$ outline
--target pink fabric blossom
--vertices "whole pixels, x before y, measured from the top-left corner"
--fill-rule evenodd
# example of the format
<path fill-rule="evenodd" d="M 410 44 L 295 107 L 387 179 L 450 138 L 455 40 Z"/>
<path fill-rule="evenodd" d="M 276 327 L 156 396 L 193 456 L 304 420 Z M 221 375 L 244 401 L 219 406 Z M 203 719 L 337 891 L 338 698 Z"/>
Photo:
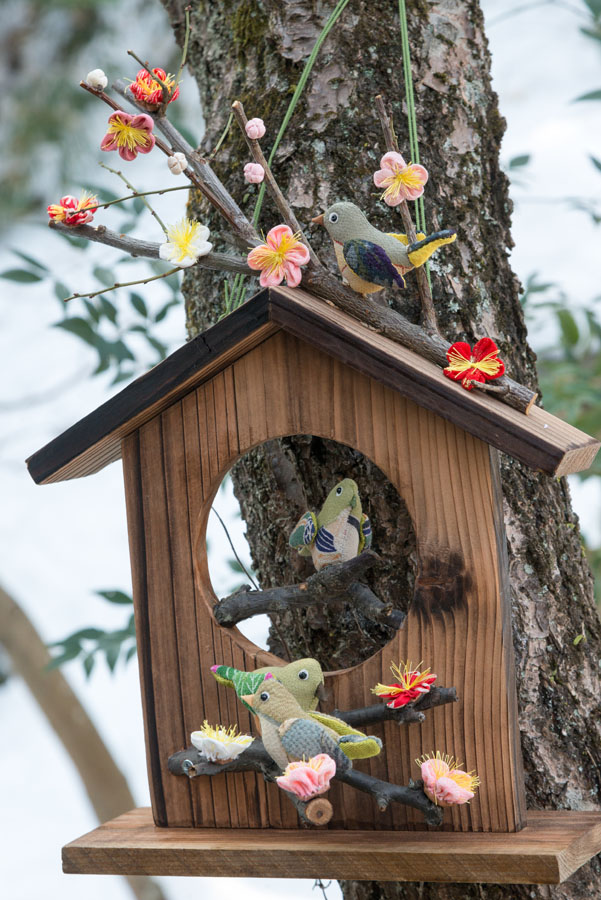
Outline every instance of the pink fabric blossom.
<path fill-rule="evenodd" d="M 436 804 L 443 807 L 464 804 L 470 801 L 475 795 L 475 789 L 479 783 L 478 778 L 472 773 L 468 773 L 460 769 L 450 767 L 456 762 L 451 758 L 438 754 L 432 758 L 423 758 L 421 762 L 421 776 L 424 783 L 424 790 L 427 796 Z"/>
<path fill-rule="evenodd" d="M 112 151 L 117 150 L 121 158 L 127 161 L 135 159 L 138 153 L 149 153 L 155 145 L 155 137 L 152 133 L 154 125 L 153 119 L 148 114 L 140 114 L 132 115 L 119 109 L 109 117 L 107 133 L 102 140 L 100 148 L 104 151 Z"/>
<path fill-rule="evenodd" d="M 324 793 L 329 789 L 331 779 L 336 774 L 336 763 L 328 754 L 320 754 L 307 761 L 298 761 L 289 763 L 285 770 L 283 775 L 276 778 L 279 787 L 295 795 L 304 801 Z"/>
<path fill-rule="evenodd" d="M 76 226 L 85 224 L 92 221 L 98 206 L 98 202 L 97 198 L 85 190 L 79 199 L 71 195 L 66 195 L 61 198 L 58 204 L 53 204 L 47 207 L 47 211 L 50 219 L 57 222 L 61 222 L 69 226 Z"/>
<path fill-rule="evenodd" d="M 423 194 L 424 186 L 428 180 L 428 172 L 423 166 L 416 164 L 407 164 L 401 154 L 394 151 L 389 151 L 381 158 L 380 163 L 381 168 L 373 176 L 375 185 L 385 189 L 381 197 L 388 206 L 397 206 L 404 200 L 415 200 Z"/>
<path fill-rule="evenodd" d="M 265 170 L 260 164 L 248 162 L 244 167 L 244 175 L 246 182 L 259 184 L 264 180 Z"/>
<path fill-rule="evenodd" d="M 245 131 L 248 137 L 254 140 L 260 139 L 265 135 L 266 131 L 265 125 L 262 119 L 258 118 L 254 118 L 246 122 Z"/>
<path fill-rule="evenodd" d="M 294 235 L 289 226 L 283 224 L 274 227 L 267 234 L 266 243 L 252 249 L 248 255 L 247 260 L 248 264 L 252 269 L 261 270 L 260 283 L 264 287 L 278 286 L 285 278 L 288 287 L 297 287 L 301 280 L 301 272 L 300 267 L 309 263 L 310 255 L 308 248 L 299 240 L 300 233 Z"/>

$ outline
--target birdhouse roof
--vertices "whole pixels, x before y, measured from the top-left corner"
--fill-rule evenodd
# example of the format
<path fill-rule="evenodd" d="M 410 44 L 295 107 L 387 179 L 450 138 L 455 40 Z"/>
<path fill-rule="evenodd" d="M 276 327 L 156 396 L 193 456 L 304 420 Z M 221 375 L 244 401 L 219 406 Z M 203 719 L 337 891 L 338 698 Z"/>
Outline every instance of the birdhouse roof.
<path fill-rule="evenodd" d="M 380 382 L 531 467 L 557 476 L 585 470 L 591 465 L 600 445 L 598 441 L 534 405 L 528 415 L 513 409 L 491 395 L 469 392 L 443 374 L 442 368 L 397 343 L 374 332 L 350 316 L 303 291 L 279 287 L 263 290 L 227 317 L 179 349 L 26 460 L 30 474 L 36 483 L 49 483 L 92 474 L 120 457 L 122 439 L 279 330 L 285 331 Z M 310 378 L 310 373 L 299 373 L 299 383 Z"/>

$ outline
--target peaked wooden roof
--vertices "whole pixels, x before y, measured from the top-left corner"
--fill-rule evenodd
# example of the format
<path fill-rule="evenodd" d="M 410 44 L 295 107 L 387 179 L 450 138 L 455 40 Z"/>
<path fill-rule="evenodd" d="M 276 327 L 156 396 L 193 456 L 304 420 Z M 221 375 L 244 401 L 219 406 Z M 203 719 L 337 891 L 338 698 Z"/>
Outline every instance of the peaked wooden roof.
<path fill-rule="evenodd" d="M 390 387 L 529 466 L 554 475 L 564 475 L 589 468 L 600 446 L 600 442 L 535 406 L 528 415 L 514 410 L 491 395 L 465 391 L 459 384 L 445 377 L 440 367 L 387 338 L 377 334 L 343 312 L 301 290 L 274 288 L 262 291 L 222 321 L 175 351 L 172 355 L 27 459 L 30 474 L 37 483 L 51 483 L 94 473 L 121 456 L 121 439 L 280 329 L 290 333 Z"/>

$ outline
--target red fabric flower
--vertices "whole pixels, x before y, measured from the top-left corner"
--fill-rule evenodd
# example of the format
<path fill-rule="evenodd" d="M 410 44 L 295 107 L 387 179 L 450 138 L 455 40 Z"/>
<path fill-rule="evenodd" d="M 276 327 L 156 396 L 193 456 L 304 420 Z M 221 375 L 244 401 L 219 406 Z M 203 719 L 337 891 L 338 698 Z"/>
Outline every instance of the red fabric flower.
<path fill-rule="evenodd" d="M 98 201 L 96 197 L 89 193 L 84 191 L 82 195 L 79 199 L 71 195 L 66 195 L 61 198 L 58 204 L 53 204 L 47 207 L 47 211 L 50 219 L 64 224 L 70 226 L 75 226 L 85 224 L 93 220 L 93 215 L 98 206 Z"/>
<path fill-rule="evenodd" d="M 472 349 L 467 342 L 455 342 L 449 349 L 446 354 L 449 366 L 443 370 L 445 375 L 453 380 L 460 381 L 465 389 L 469 390 L 473 389 L 473 381 L 484 383 L 489 380 L 493 380 L 503 375 L 505 368 L 503 361 L 498 358 L 499 349 L 491 338 L 485 337 L 478 341 Z"/>
<path fill-rule="evenodd" d="M 163 100 L 163 91 L 161 86 L 158 81 L 154 80 L 149 73 L 144 69 L 140 69 L 137 74 L 135 81 L 129 85 L 129 89 L 137 100 L 152 106 L 159 106 Z M 170 94 L 168 102 L 170 103 L 178 98 L 179 94 L 179 87 L 175 85 L 175 79 L 171 74 L 167 74 L 162 68 L 153 68 L 153 73 L 165 83 L 169 90 Z"/>
<path fill-rule="evenodd" d="M 414 700 L 429 692 L 437 677 L 436 675 L 431 673 L 429 668 L 422 673 L 417 669 L 413 670 L 410 663 L 402 663 L 398 666 L 392 663 L 391 670 L 398 679 L 398 682 L 388 685 L 378 683 L 372 690 L 377 696 L 390 701 L 386 705 L 390 708 L 394 709 L 402 707 Z"/>

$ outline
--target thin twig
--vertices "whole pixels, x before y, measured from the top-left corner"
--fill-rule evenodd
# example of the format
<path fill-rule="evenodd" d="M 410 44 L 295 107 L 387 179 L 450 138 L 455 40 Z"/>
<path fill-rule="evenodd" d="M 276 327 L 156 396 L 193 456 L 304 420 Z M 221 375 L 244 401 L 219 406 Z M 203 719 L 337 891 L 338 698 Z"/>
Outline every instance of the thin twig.
<path fill-rule="evenodd" d="M 190 26 L 190 11 L 191 7 L 187 6 L 185 9 L 185 29 L 183 49 L 179 68 L 175 80 L 175 87 L 177 87 L 180 81 L 185 64 L 186 64 L 191 27 Z M 162 109 L 162 114 L 164 115 L 166 109 Z"/>
<path fill-rule="evenodd" d="M 190 190 L 189 185 L 182 185 L 174 187 L 141 192 L 135 191 L 129 195 L 104 203 L 99 203 L 95 209 L 100 210 L 138 197 L 142 198 L 146 196 L 155 195 L 160 195 L 175 191 Z M 112 172 L 114 171 L 107 166 L 101 163 L 100 165 Z"/>
<path fill-rule="evenodd" d="M 252 576 L 244 565 L 239 556 L 234 545 L 231 537 L 223 519 L 213 505 L 210 510 L 215 514 L 222 526 L 235 558 L 242 569 L 254 586 L 255 590 L 260 591 L 259 587 Z"/>
<path fill-rule="evenodd" d="M 106 170 L 120 178 L 134 195 L 136 195 L 136 189 L 123 174 L 120 170 L 116 170 L 105 164 L 100 161 L 99 165 Z M 165 235 L 167 235 L 167 228 L 162 220 L 150 204 L 145 198 L 145 194 L 137 194 L 151 214 L 159 224 Z"/>
<path fill-rule="evenodd" d="M 128 287 L 140 284 L 146 284 L 156 280 L 162 279 L 181 271 L 180 267 L 176 267 L 163 273 L 150 277 L 144 279 L 140 279 L 128 282 L 118 282 L 113 285 L 96 291 L 85 293 L 75 293 L 69 297 L 65 298 L 65 302 L 78 298 L 87 298 L 91 299 L 99 295 L 116 290 L 121 288 Z"/>
<path fill-rule="evenodd" d="M 110 230 L 103 225 L 95 227 L 90 225 L 70 226 L 50 220 L 49 227 L 67 236 L 82 237 L 90 241 L 107 245 L 123 251 L 135 258 L 140 257 L 155 259 L 161 258 L 159 252 L 161 244 L 157 242 L 142 241 Z M 248 266 L 246 260 L 226 254 L 217 252 L 211 252 L 199 258 L 195 265 L 214 270 L 220 270 L 247 275 L 254 273 Z"/>
<path fill-rule="evenodd" d="M 314 264 L 319 264 L 319 260 L 311 248 L 295 215 L 279 187 L 272 173 L 268 163 L 262 151 L 258 140 L 251 139 L 246 132 L 246 125 L 248 121 L 242 103 L 236 99 L 232 105 L 233 112 L 255 161 L 263 168 L 265 173 L 264 180 L 285 223 L 291 228 L 294 233 L 299 233 L 309 250 Z"/>
<path fill-rule="evenodd" d="M 430 287 L 426 273 L 421 265 L 415 269 L 419 295 L 422 306 L 424 325 L 429 332 L 440 334 Z M 377 95 L 375 99 L 376 108 L 380 119 L 387 151 L 393 151 L 398 152 L 398 144 L 394 130 L 392 118 L 388 113 L 381 95 Z M 399 207 L 409 245 L 417 241 L 417 236 L 409 208 L 406 200 L 402 200 Z"/>
<path fill-rule="evenodd" d="M 232 124 L 234 116 L 232 111 L 229 116 L 225 127 L 217 143 L 211 152 L 208 157 L 208 161 L 210 162 L 214 159 L 216 155 L 223 143 L 228 134 Z"/>

